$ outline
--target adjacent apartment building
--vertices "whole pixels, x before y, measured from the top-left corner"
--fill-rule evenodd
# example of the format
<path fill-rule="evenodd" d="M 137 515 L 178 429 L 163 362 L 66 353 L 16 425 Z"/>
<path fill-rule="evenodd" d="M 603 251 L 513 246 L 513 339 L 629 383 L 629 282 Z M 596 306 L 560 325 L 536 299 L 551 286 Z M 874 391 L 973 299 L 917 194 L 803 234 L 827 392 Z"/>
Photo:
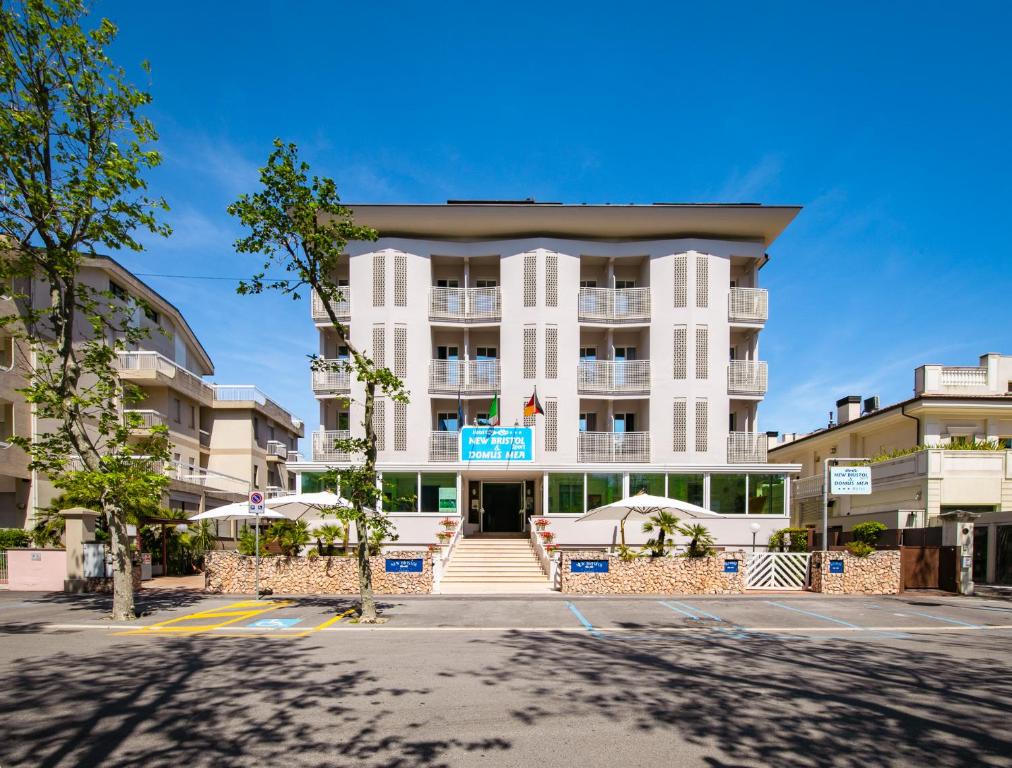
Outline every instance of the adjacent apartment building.
<path fill-rule="evenodd" d="M 767 363 L 761 359 L 759 339 L 768 315 L 768 296 L 759 279 L 768 249 L 800 209 L 757 205 L 567 205 L 524 202 L 450 202 L 445 205 L 353 205 L 355 221 L 378 229 L 380 241 L 352 243 L 336 276 L 346 298 L 339 309 L 355 343 L 406 381 L 411 403 L 378 402 L 379 468 L 387 503 L 402 530 L 416 530 L 406 517 L 456 511 L 464 516 L 464 534 L 522 532 L 530 514 L 578 514 L 640 489 L 681 498 L 731 516 L 760 520 L 768 531 L 786 524 L 789 465 L 768 463 L 766 435 L 758 428 L 757 409 L 767 390 Z M 308 457 L 297 465 L 304 490 L 314 488 L 319 472 L 350 459 L 333 448 L 336 437 L 360 433 L 361 387 L 344 373 L 313 372 L 311 385 L 320 403 L 320 423 Z M 330 360 L 347 355 L 315 300 L 311 315 L 319 330 L 319 353 Z M 545 414 L 524 416 L 522 407 L 536 389 Z M 501 434 L 516 450 L 507 453 L 485 450 Z M 502 433 L 489 432 L 496 400 Z M 740 529 L 727 536 L 746 541 Z"/>
<path fill-rule="evenodd" d="M 180 312 L 168 301 L 111 258 L 88 258 L 80 274 L 81 281 L 97 290 L 107 291 L 128 311 L 133 311 L 132 321 L 150 332 L 137 349 L 119 353 L 117 364 L 122 379 L 138 387 L 144 397 L 125 407 L 140 414 L 145 426 L 166 425 L 172 445 L 172 458 L 165 471 L 172 477 L 164 503 L 168 509 L 193 513 L 244 499 L 251 488 L 265 489 L 270 493 L 286 493 L 295 487 L 295 475 L 287 469 L 289 454 L 297 455 L 298 441 L 303 434 L 303 423 L 253 385 L 217 385 L 204 380 L 214 374 L 213 361 Z M 0 336 L 0 527 L 30 526 L 34 510 L 49 505 L 58 491 L 43 477 L 29 469 L 27 455 L 4 439 L 12 434 L 33 435 L 43 429 L 17 389 L 24 386 L 24 367 L 31 352 L 8 336 Z M 40 283 L 18 288 L 17 293 L 36 303 L 45 300 L 44 286 Z M 12 314 L 17 308 L 9 296 L 1 298 L 3 314 Z M 144 309 L 130 299 L 143 299 Z"/>
<path fill-rule="evenodd" d="M 829 528 L 845 532 L 861 521 L 877 520 L 892 528 L 936 526 L 939 513 L 960 510 L 982 513 L 974 528 L 974 580 L 983 582 L 1012 585 L 1012 357 L 987 353 L 973 367 L 921 366 L 914 373 L 913 397 L 881 408 L 877 398 L 844 397 L 837 402 L 837 424 L 802 436 L 790 435 L 768 452 L 776 461 L 800 464 L 802 477 L 794 482 L 791 509 L 794 524 L 821 530 L 824 461 L 837 457 L 867 457 L 872 459 L 872 495 L 831 498 Z"/>

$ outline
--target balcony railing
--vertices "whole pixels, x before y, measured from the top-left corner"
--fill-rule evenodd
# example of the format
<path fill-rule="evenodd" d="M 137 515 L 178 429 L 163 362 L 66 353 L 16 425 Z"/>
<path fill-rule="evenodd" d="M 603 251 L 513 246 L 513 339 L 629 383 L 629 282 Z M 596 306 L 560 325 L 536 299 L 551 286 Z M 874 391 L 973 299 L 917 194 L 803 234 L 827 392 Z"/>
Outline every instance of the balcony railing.
<path fill-rule="evenodd" d="M 967 388 L 988 386 L 988 372 L 986 367 L 941 367 L 939 380 L 942 387 Z"/>
<path fill-rule="evenodd" d="M 455 431 L 435 431 L 430 433 L 429 452 L 429 460 L 443 462 L 456 462 L 459 458 L 459 433 Z"/>
<path fill-rule="evenodd" d="M 611 433 L 607 432 L 580 432 L 579 436 L 578 453 L 578 461 L 582 463 L 645 463 L 650 461 L 650 434 L 646 432 Z"/>
<path fill-rule="evenodd" d="M 341 300 L 335 303 L 334 308 L 336 314 L 339 320 L 350 318 L 350 313 L 351 295 L 349 287 L 345 286 L 340 288 L 341 294 Z M 330 318 L 326 312 L 322 301 L 314 290 L 311 297 L 311 311 L 313 321 L 329 322 Z"/>
<path fill-rule="evenodd" d="M 765 323 L 768 318 L 768 293 L 766 289 L 734 287 L 729 290 L 729 320 L 733 322 L 754 323 Z"/>
<path fill-rule="evenodd" d="M 267 486 L 265 489 L 265 497 L 268 499 L 276 498 L 282 496 L 288 495 L 288 490 L 281 486 Z"/>
<path fill-rule="evenodd" d="M 302 428 L 302 421 L 289 413 L 286 409 L 275 402 L 255 385 L 213 385 L 214 400 L 226 402 L 253 402 L 275 412 L 275 416 L 279 421 L 287 417 L 290 421 L 293 427 L 297 430 Z"/>
<path fill-rule="evenodd" d="M 736 463 L 767 463 L 767 436 L 763 433 L 741 432 L 731 432 L 728 436 L 727 460 L 729 464 Z"/>
<path fill-rule="evenodd" d="M 578 392 L 583 393 L 600 393 L 604 394 L 621 393 L 648 393 L 650 389 L 650 360 L 621 361 L 601 360 L 584 360 L 579 362 L 578 373 Z"/>
<path fill-rule="evenodd" d="M 154 372 L 172 379 L 174 383 L 178 388 L 191 394 L 199 399 L 207 399 L 212 397 L 212 388 L 198 376 L 160 353 L 152 351 L 122 351 L 117 353 L 116 367 L 125 378 L 130 378 L 130 372 Z"/>
<path fill-rule="evenodd" d="M 211 436 L 209 431 L 204 429 L 199 429 L 199 445 L 206 448 L 210 447 L 210 440 Z"/>
<path fill-rule="evenodd" d="M 351 380 L 350 370 L 343 366 L 335 369 L 312 370 L 312 388 L 315 394 L 323 394 L 346 393 L 350 392 Z M 329 364 L 347 361 L 334 359 L 327 359 L 322 362 Z"/>
<path fill-rule="evenodd" d="M 501 296 L 499 287 L 483 288 L 454 288 L 434 287 L 430 289 L 429 316 L 431 320 L 452 321 L 471 323 L 486 322 L 498 322 L 501 318 Z"/>
<path fill-rule="evenodd" d="M 267 455 L 281 458 L 283 460 L 287 460 L 288 456 L 288 447 L 282 442 L 278 441 L 268 440 L 267 445 Z"/>
<path fill-rule="evenodd" d="M 792 493 L 793 497 L 797 499 L 803 499 L 822 496 L 824 482 L 824 478 L 822 474 L 804 477 L 794 481 Z"/>
<path fill-rule="evenodd" d="M 155 410 L 139 409 L 126 409 L 124 412 L 124 417 L 133 416 L 139 417 L 138 427 L 149 429 L 155 426 L 165 426 L 168 422 L 167 416 Z"/>
<path fill-rule="evenodd" d="M 302 454 L 298 451 L 293 450 L 289 450 L 287 456 L 287 461 L 291 463 L 298 462 L 302 462 L 303 460 Z"/>
<path fill-rule="evenodd" d="M 500 365 L 498 360 L 475 360 L 465 361 L 431 360 L 429 372 L 429 393 L 452 394 L 459 392 L 467 394 L 475 394 L 479 393 L 492 394 L 499 390 L 500 382 Z"/>
<path fill-rule="evenodd" d="M 613 289 L 605 288 L 580 288 L 578 300 L 578 317 L 580 321 L 610 323 L 629 323 L 649 320 L 651 315 L 650 288 L 636 288 Z"/>
<path fill-rule="evenodd" d="M 339 450 L 334 446 L 336 441 L 350 438 L 350 430 L 326 430 L 314 432 L 312 442 L 313 460 L 319 462 L 350 462 L 350 453 Z"/>
<path fill-rule="evenodd" d="M 166 473 L 170 478 L 175 480 L 231 493 L 244 494 L 249 491 L 249 482 L 240 478 L 208 470 L 204 468 L 190 465 L 179 462 L 171 461 L 166 464 Z"/>
<path fill-rule="evenodd" d="M 729 362 L 728 375 L 728 393 L 732 395 L 762 396 L 767 392 L 768 368 L 766 361 L 734 360 Z"/>

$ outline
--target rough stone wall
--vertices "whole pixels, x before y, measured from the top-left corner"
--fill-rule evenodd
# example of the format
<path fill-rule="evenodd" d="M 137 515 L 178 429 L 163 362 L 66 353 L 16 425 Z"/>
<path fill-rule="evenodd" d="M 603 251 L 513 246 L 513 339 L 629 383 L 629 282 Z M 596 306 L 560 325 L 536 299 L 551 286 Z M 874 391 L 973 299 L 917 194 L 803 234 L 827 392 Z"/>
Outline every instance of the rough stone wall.
<path fill-rule="evenodd" d="M 597 551 L 563 551 L 561 566 L 561 592 L 584 594 L 739 594 L 745 591 L 746 555 L 744 551 L 726 551 L 707 558 L 667 557 L 663 558 L 639 558 L 629 561 Z M 571 566 L 572 560 L 597 560 L 608 559 L 610 570 L 606 573 L 572 573 Z M 728 560 L 738 560 L 738 573 L 724 573 L 724 563 Z"/>
<path fill-rule="evenodd" d="M 357 594 L 359 590 L 357 566 L 355 557 L 323 556 L 312 559 L 301 557 L 268 556 L 260 559 L 260 589 L 270 589 L 275 594 Z M 431 594 L 433 582 L 433 567 L 431 554 L 421 551 L 397 551 L 370 558 L 372 568 L 374 593 L 379 594 Z M 228 551 L 216 551 L 207 554 L 205 562 L 205 591 L 213 593 L 250 594 L 255 590 L 255 558 Z M 386 572 L 384 560 L 389 559 L 423 559 L 422 573 Z"/>
<path fill-rule="evenodd" d="M 880 550 L 866 557 L 857 557 L 847 552 L 813 552 L 811 564 L 811 591 L 829 594 L 897 594 L 901 591 L 902 581 L 901 554 L 899 550 Z M 834 560 L 843 561 L 843 573 L 830 573 L 829 563 Z"/>

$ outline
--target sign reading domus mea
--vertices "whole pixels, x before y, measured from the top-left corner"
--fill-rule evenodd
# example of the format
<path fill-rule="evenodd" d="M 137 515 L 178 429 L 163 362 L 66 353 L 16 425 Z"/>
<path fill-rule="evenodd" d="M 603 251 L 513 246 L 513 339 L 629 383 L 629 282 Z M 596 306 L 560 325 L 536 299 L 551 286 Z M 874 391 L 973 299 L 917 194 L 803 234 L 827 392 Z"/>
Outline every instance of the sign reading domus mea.
<path fill-rule="evenodd" d="M 460 461 L 489 463 L 496 462 L 534 462 L 534 446 L 533 429 L 529 427 L 492 427 L 468 426 L 461 429 L 460 442 Z"/>
<path fill-rule="evenodd" d="M 834 495 L 866 495 L 871 494 L 871 467 L 865 466 L 861 467 L 830 467 L 830 493 Z"/>

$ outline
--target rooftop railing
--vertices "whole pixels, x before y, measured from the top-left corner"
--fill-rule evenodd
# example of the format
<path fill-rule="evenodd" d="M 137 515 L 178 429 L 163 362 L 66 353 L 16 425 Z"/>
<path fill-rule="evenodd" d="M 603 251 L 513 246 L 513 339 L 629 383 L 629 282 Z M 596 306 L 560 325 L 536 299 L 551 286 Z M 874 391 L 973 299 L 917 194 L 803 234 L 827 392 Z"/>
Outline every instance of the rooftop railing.
<path fill-rule="evenodd" d="M 253 402 L 265 407 L 274 409 L 282 414 L 289 418 L 294 428 L 302 429 L 302 421 L 292 415 L 283 407 L 271 399 L 256 385 L 238 384 L 240 385 L 213 385 L 214 400 L 225 402 Z"/>

